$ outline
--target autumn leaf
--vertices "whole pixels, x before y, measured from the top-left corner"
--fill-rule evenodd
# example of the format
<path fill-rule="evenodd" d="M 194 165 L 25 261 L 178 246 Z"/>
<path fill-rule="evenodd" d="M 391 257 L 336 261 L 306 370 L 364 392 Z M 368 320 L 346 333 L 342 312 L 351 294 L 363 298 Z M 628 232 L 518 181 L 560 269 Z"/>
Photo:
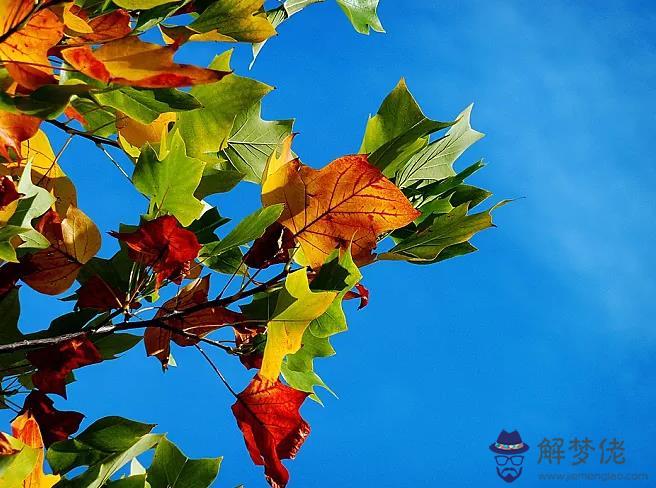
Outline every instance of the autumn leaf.
<path fill-rule="evenodd" d="M 12 435 L 27 446 L 38 450 L 36 462 L 32 472 L 23 480 L 22 488 L 52 488 L 60 479 L 60 475 L 48 475 L 43 472 L 44 454 L 43 449 L 44 445 L 38 423 L 32 415 L 28 412 L 24 412 L 13 420 L 12 425 Z"/>
<path fill-rule="evenodd" d="M 31 163 L 32 181 L 38 186 L 45 189 L 56 198 L 55 208 L 59 214 L 64 215 L 70 205 L 77 206 L 77 194 L 74 186 L 60 166 L 54 153 L 47 136 L 42 130 L 38 130 L 34 136 L 21 143 L 22 159 L 12 161 L 5 166 L 13 176 L 20 176 L 25 166 L 26 161 Z"/>
<path fill-rule="evenodd" d="M 176 296 L 164 303 L 155 316 L 155 320 L 160 319 L 166 329 L 159 327 L 148 327 L 144 335 L 144 344 L 148 355 L 157 357 L 166 369 L 170 355 L 170 340 L 181 346 L 189 346 L 199 343 L 199 337 L 203 337 L 211 332 L 228 324 L 233 324 L 242 320 L 242 315 L 222 307 L 205 307 L 201 309 L 184 312 L 189 309 L 207 302 L 211 278 L 207 277 L 195 280 L 180 290 Z M 177 312 L 183 312 L 183 315 L 169 318 L 164 317 Z M 185 333 L 184 334 L 174 333 L 175 329 Z M 198 337 L 189 337 L 189 334 Z"/>
<path fill-rule="evenodd" d="M 0 157 L 4 158 L 7 162 L 12 161 L 17 157 L 22 159 L 21 148 L 21 143 L 29 139 L 35 135 L 41 122 L 39 118 L 26 115 L 9 113 L 10 112 L 0 111 Z M 12 149 L 16 156 L 9 155 L 9 149 Z"/>
<path fill-rule="evenodd" d="M 77 35 L 71 39 L 67 41 L 67 46 L 88 43 L 103 43 L 122 38 L 130 34 L 132 30 L 130 24 L 130 15 L 126 10 L 120 9 L 95 17 L 90 20 L 86 11 L 76 6 L 70 7 L 70 12 L 84 22 L 89 27 L 84 31 L 77 31 Z"/>
<path fill-rule="evenodd" d="M 172 216 L 163 216 L 150 221 L 143 222 L 135 232 L 124 233 L 110 232 L 111 235 L 126 243 L 129 249 L 130 258 L 137 262 L 153 267 L 156 277 L 156 283 L 158 287 L 165 279 L 169 279 L 179 284 L 188 271 L 191 261 L 196 258 L 201 247 L 194 233 L 180 227 L 178 221 Z"/>
<path fill-rule="evenodd" d="M 362 309 L 368 305 L 369 301 L 370 292 L 365 286 L 359 283 L 355 285 L 356 291 L 349 291 L 345 294 L 344 299 L 346 300 L 355 299 L 359 298 L 360 302 L 358 308 L 358 309 Z"/>
<path fill-rule="evenodd" d="M 290 250 L 295 246 L 294 237 L 289 229 L 283 226 L 279 222 L 275 222 L 268 227 L 263 235 L 255 240 L 249 250 L 244 257 L 244 264 L 252 268 L 263 269 L 275 264 L 284 263 L 290 261 Z"/>
<path fill-rule="evenodd" d="M 67 211 L 65 218 L 61 220 L 55 211 L 50 211 L 41 218 L 37 230 L 45 236 L 50 243 L 50 247 L 31 255 L 26 255 L 24 262 L 26 269 L 26 273 L 22 278 L 24 282 L 34 289 L 44 294 L 55 295 L 67 290 L 74 282 L 81 267 L 97 253 L 101 244 L 101 236 L 95 224 L 78 208 L 71 206 Z"/>
<path fill-rule="evenodd" d="M 269 382 L 256 376 L 244 391 L 239 394 L 236 403 L 231 407 L 243 435 L 250 455 L 254 463 L 265 467 L 265 475 L 268 482 L 273 488 L 285 488 L 289 479 L 289 474 L 280 459 L 293 459 L 310 433 L 310 425 L 300 416 L 299 409 L 308 394 L 284 385 L 279 381 Z"/>
<path fill-rule="evenodd" d="M 280 219 L 281 223 L 290 230 L 299 243 L 308 264 L 315 268 L 320 267 L 331 252 L 336 248 L 347 249 L 350 245 L 353 257 L 358 264 L 370 261 L 379 235 L 404 226 L 411 222 L 420 214 L 397 187 L 381 174 L 378 169 L 369 164 L 365 155 L 352 155 L 339 158 L 320 170 L 308 167 L 295 160 L 281 164 L 274 158 L 267 167 L 262 185 L 262 200 L 265 205 L 285 203 L 286 207 Z"/>
<path fill-rule="evenodd" d="M 32 376 L 32 380 L 35 386 L 44 393 L 54 393 L 66 398 L 66 378 L 74 369 L 101 362 L 102 358 L 100 353 L 94 344 L 87 337 L 83 336 L 27 353 L 27 359 L 37 370 Z"/>
<path fill-rule="evenodd" d="M 17 206 L 17 201 L 22 195 L 17 191 L 16 186 L 11 178 L 7 176 L 0 176 L 0 224 L 5 225 L 14 212 Z"/>
<path fill-rule="evenodd" d="M 264 334 L 266 330 L 264 327 L 254 326 L 248 326 L 243 324 L 234 327 L 235 341 L 239 356 L 240 362 L 248 369 L 260 369 L 262 365 L 263 353 L 264 346 L 266 343 L 266 338 Z"/>
<path fill-rule="evenodd" d="M 84 417 L 81 413 L 70 411 L 59 411 L 55 409 L 53 401 L 47 396 L 39 390 L 33 390 L 26 398 L 23 406 L 22 413 L 29 413 L 36 421 L 40 429 L 45 446 L 49 447 L 52 443 L 66 439 L 79 429 L 80 424 Z"/>
<path fill-rule="evenodd" d="M 176 48 L 172 46 L 163 46 L 142 41 L 136 37 L 126 37 L 121 39 L 104 44 L 94 52 L 89 46 L 71 47 L 62 50 L 62 56 L 73 67 L 88 76 L 106 83 L 111 83 L 149 88 L 169 88 L 211 83 L 219 80 L 229 73 L 222 71 L 207 69 L 189 65 L 178 64 L 173 61 L 173 56 Z"/>
<path fill-rule="evenodd" d="M 267 339 L 261 368 L 259 373 L 261 377 L 270 381 L 276 381 L 279 375 L 282 362 L 286 355 L 295 353 L 301 346 L 301 339 L 310 322 L 323 314 L 331 304 L 337 295 L 337 292 L 329 291 L 320 291 L 314 292 L 310 290 L 307 274 L 307 269 L 302 268 L 288 275 L 276 303 L 276 307 L 271 316 L 267 326 Z"/>
<path fill-rule="evenodd" d="M 0 44 L 1 63 L 5 66 L 11 77 L 20 85 L 28 89 L 33 90 L 43 85 L 56 83 L 48 57 L 48 50 L 57 44 L 63 35 L 63 25 L 57 15 L 48 9 L 42 9 L 33 14 L 35 3 L 30 0 L 5 0 L 0 5 L 0 37 L 13 29 L 19 28 Z M 29 20 L 24 26 L 20 27 L 21 22 L 31 15 Z"/>
<path fill-rule="evenodd" d="M 99 276 L 95 275 L 84 282 L 77 292 L 78 301 L 76 305 L 80 308 L 89 308 L 104 311 L 114 309 L 123 308 L 127 299 L 127 293 L 118 291 Z M 129 308 L 136 308 L 138 303 L 131 304 Z"/>

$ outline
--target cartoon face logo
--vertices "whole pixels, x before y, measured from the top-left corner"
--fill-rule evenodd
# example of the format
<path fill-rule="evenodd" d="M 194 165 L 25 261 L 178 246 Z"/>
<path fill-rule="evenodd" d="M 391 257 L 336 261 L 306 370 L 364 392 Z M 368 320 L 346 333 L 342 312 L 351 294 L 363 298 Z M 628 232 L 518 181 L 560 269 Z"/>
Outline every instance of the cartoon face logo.
<path fill-rule="evenodd" d="M 518 431 L 509 432 L 502 430 L 497 439 L 497 441 L 489 446 L 490 450 L 495 453 L 496 469 L 498 476 L 506 482 L 511 483 L 521 476 L 523 469 L 522 465 L 525 457 L 522 454 L 529 450 L 529 446 L 523 442 Z"/>

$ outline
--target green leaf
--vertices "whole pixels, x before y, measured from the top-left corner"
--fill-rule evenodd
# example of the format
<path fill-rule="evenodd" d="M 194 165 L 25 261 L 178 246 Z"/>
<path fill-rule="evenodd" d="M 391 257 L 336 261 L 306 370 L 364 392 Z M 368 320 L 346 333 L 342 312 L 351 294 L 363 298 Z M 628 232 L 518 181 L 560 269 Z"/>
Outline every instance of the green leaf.
<path fill-rule="evenodd" d="M 211 246 L 211 255 L 219 255 L 229 250 L 248 243 L 258 238 L 265 232 L 266 228 L 276 221 L 282 213 L 284 205 L 280 204 L 276 204 L 259 209 L 245 218 L 224 238 Z"/>
<path fill-rule="evenodd" d="M 261 117 L 261 102 L 258 101 L 246 111 L 236 117 L 226 148 L 222 151 L 222 155 L 239 171 L 244 174 L 247 181 L 260 183 L 263 170 L 270 156 L 284 138 L 291 133 L 294 120 L 265 121 Z"/>
<path fill-rule="evenodd" d="M 260 42 L 270 37 L 276 33 L 274 28 L 263 11 L 263 0 L 224 0 L 212 3 L 188 26 L 192 31 L 203 33 L 214 31 L 235 41 L 252 42 Z"/>
<path fill-rule="evenodd" d="M 214 242 L 203 246 L 199 253 L 199 261 L 205 266 L 217 272 L 229 275 L 237 274 L 242 275 L 246 274 L 248 269 L 243 260 L 243 252 L 238 248 L 233 248 L 218 255 L 214 255 L 214 247 L 218 242 Z"/>
<path fill-rule="evenodd" d="M 111 417 L 103 418 L 95 422 L 76 437 L 77 441 L 96 449 L 108 452 L 118 452 L 126 450 L 132 446 L 145 435 L 151 432 L 155 425 L 142 423 L 119 417 Z"/>
<path fill-rule="evenodd" d="M 34 116 L 43 119 L 54 119 L 61 115 L 70 102 L 71 98 L 75 95 L 80 95 L 89 91 L 89 87 L 82 85 L 46 85 L 35 90 L 28 96 L 11 96 L 4 92 L 0 92 L 0 109 L 12 113 L 21 113 Z"/>
<path fill-rule="evenodd" d="M 369 118 L 362 143 L 359 152 L 369 154 L 369 162 L 379 168 L 386 176 L 391 177 L 396 173 L 397 169 L 405 164 L 409 158 L 426 146 L 430 134 L 450 126 L 453 122 L 441 122 L 428 119 L 424 114 L 408 89 L 404 79 L 401 79 L 397 85 L 382 103 L 376 115 Z"/>
<path fill-rule="evenodd" d="M 189 155 L 203 159 L 209 154 L 218 152 L 226 147 L 235 118 L 272 90 L 272 87 L 254 80 L 231 74 L 215 83 L 193 87 L 190 92 L 204 107 L 200 109 L 180 113 L 177 122 L 181 135 L 187 144 Z M 230 50 L 217 57 L 209 67 L 213 69 L 224 70 L 230 70 L 229 64 L 232 51 Z"/>
<path fill-rule="evenodd" d="M 215 232 L 218 228 L 230 221 L 230 219 L 221 216 L 216 207 L 212 207 L 204 212 L 199 218 L 186 228 L 195 234 L 200 244 L 204 244 L 212 242 L 217 239 Z"/>
<path fill-rule="evenodd" d="M 117 132 L 116 121 L 116 112 L 112 109 L 106 109 L 102 107 L 96 102 L 87 98 L 76 98 L 71 103 L 72 107 L 83 117 L 84 121 L 82 124 L 85 130 L 95 135 L 102 137 L 109 137 Z"/>
<path fill-rule="evenodd" d="M 148 488 L 149 486 L 147 483 L 145 474 L 139 474 L 106 483 L 105 488 Z"/>
<path fill-rule="evenodd" d="M 152 488 L 208 488 L 217 477 L 222 458 L 212 458 L 192 460 L 188 458 L 171 442 L 164 438 L 159 443 L 156 449 L 152 464 L 147 471 L 147 480 Z"/>
<path fill-rule="evenodd" d="M 31 231 L 27 228 L 13 225 L 6 225 L 0 229 L 0 259 L 5 261 L 17 263 L 18 261 L 15 249 L 11 243 L 11 239 L 16 236 Z"/>
<path fill-rule="evenodd" d="M 396 177 L 396 182 L 399 187 L 403 188 L 418 182 L 422 183 L 440 180 L 455 174 L 452 163 L 470 146 L 485 135 L 472 129 L 470 123 L 471 110 L 474 105 L 470 105 L 459 115 L 444 137 L 434 141 L 416 154 L 401 168 Z"/>
<path fill-rule="evenodd" d="M 92 96 L 102 105 L 111 107 L 144 124 L 151 124 L 161 113 L 186 111 L 197 109 L 202 107 L 201 103 L 189 93 L 174 89 L 138 89 L 130 87 L 122 87 L 95 93 Z"/>
<path fill-rule="evenodd" d="M 185 143 L 179 132 L 175 131 L 172 136 L 169 151 L 161 161 L 151 146 L 145 146 L 141 153 L 132 178 L 135 188 L 145 195 L 151 197 L 151 204 L 155 205 L 160 212 L 169 213 L 175 216 L 183 226 L 187 226 L 200 216 L 204 207 L 201 201 L 194 197 L 194 192 L 199 185 L 205 164 L 201 161 L 186 155 Z"/>
<path fill-rule="evenodd" d="M 118 5 L 118 6 L 128 10 L 146 10 L 163 5 L 169 3 L 173 3 L 179 0 L 112 0 L 114 4 Z"/>
<path fill-rule="evenodd" d="M 142 336 L 124 333 L 115 333 L 100 338 L 93 341 L 95 345 L 98 349 L 101 355 L 103 360 L 109 360 L 117 358 L 119 354 L 121 354 L 131 349 L 135 346 L 142 340 Z"/>
<path fill-rule="evenodd" d="M 465 243 L 476 233 L 493 226 L 490 212 L 495 208 L 506 203 L 505 201 L 486 211 L 470 215 L 466 215 L 469 207 L 467 203 L 460 205 L 447 214 L 437 215 L 429 227 L 401 241 L 388 252 L 380 254 L 378 259 L 387 260 L 406 260 L 410 262 L 435 262 L 443 251 L 453 245 Z"/>
<path fill-rule="evenodd" d="M 199 185 L 194 194 L 198 198 L 200 199 L 210 195 L 227 192 L 233 189 L 239 182 L 243 180 L 245 175 L 241 172 L 230 169 L 226 169 L 224 161 L 214 162 L 215 163 L 206 162 L 202 177 Z"/>
<path fill-rule="evenodd" d="M 377 9 L 379 0 L 337 0 L 337 2 L 349 19 L 356 31 L 362 34 L 369 34 L 370 28 L 377 32 L 385 32 L 383 27 L 377 15 Z"/>
<path fill-rule="evenodd" d="M 343 252 L 335 251 L 328 258 L 311 284 L 311 290 L 338 291 L 337 296 L 325 312 L 317 318 L 312 321 L 303 335 L 301 348 L 294 354 L 287 355 L 281 370 L 283 376 L 289 385 L 296 389 L 311 393 L 310 398 L 321 403 L 319 398 L 315 391 L 315 387 L 319 386 L 324 388 L 334 395 L 332 391 L 314 370 L 314 359 L 318 357 L 328 357 L 334 355 L 335 351 L 329 341 L 330 336 L 347 330 L 346 318 L 342 308 L 342 301 L 346 293 L 362 279 L 362 275 L 353 261 L 350 252 Z"/>
<path fill-rule="evenodd" d="M 29 230 L 19 233 L 24 242 L 17 247 L 24 249 L 44 249 L 50 246 L 50 242 L 32 227 L 32 220 L 44 214 L 52 205 L 56 199 L 46 190 L 33 184 L 32 182 L 31 161 L 28 161 L 20 178 L 18 185 L 16 186 L 17 192 L 23 195 L 19 200 L 16 210 L 9 220 L 8 224 L 14 226 L 24 228 Z"/>

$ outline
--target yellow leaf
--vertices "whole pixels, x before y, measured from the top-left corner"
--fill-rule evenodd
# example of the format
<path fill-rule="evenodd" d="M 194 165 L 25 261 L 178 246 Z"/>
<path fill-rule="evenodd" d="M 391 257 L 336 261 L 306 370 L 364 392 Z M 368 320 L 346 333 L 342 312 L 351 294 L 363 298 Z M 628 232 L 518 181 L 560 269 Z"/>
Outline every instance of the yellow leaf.
<path fill-rule="evenodd" d="M 176 46 L 163 46 L 142 41 L 137 37 L 131 36 L 104 44 L 95 51 L 88 46 L 73 47 L 62 50 L 62 57 L 72 66 L 84 74 L 107 83 L 113 83 L 125 85 L 152 88 L 177 87 L 211 83 L 218 81 L 230 72 L 217 71 L 190 65 L 178 64 L 173 61 L 173 56 L 176 50 Z"/>
<path fill-rule="evenodd" d="M 31 16 L 29 20 L 24 26 L 20 26 L 21 22 L 28 17 L 34 6 L 34 0 L 3 0 L 0 4 L 0 35 L 5 34 L 12 29 L 19 27 L 16 31 L 0 44 L 0 56 L 3 60 L 4 65 L 12 78 L 19 84 L 26 88 L 32 90 L 46 84 L 56 83 L 48 57 L 48 50 L 57 44 L 63 35 L 63 24 L 55 14 L 48 9 L 43 9 Z"/>
<path fill-rule="evenodd" d="M 265 170 L 262 187 L 262 201 L 265 206 L 283 202 L 285 208 L 279 221 L 292 232 L 310 266 L 315 269 L 319 268 L 331 252 L 336 248 L 346 249 L 351 246 L 352 255 L 357 264 L 370 263 L 379 235 L 402 227 L 412 222 L 420 214 L 412 205 L 401 191 L 376 168 L 368 163 L 366 155 L 352 155 L 339 158 L 320 170 L 316 170 L 300 163 L 298 159 L 291 159 L 290 149 L 284 148 L 282 157 L 273 157 Z"/>
<path fill-rule="evenodd" d="M 282 361 L 287 354 L 292 354 L 300 350 L 302 337 L 310 322 L 324 313 L 335 299 L 337 292 L 327 291 L 314 292 L 310 290 L 306 268 L 302 268 L 288 275 L 285 281 L 284 287 L 279 296 L 276 308 L 267 327 L 267 341 L 259 375 L 266 380 L 276 381 L 280 373 Z"/>
<path fill-rule="evenodd" d="M 68 2 L 62 5 L 62 18 L 66 27 L 74 32 L 84 34 L 93 33 L 93 28 L 86 20 L 78 15 L 80 11 L 79 7 L 76 6 L 74 2 Z"/>
<path fill-rule="evenodd" d="M 39 129 L 34 136 L 21 144 L 22 159 L 8 162 L 5 167 L 12 176 L 18 177 L 22 174 L 26 161 L 32 161 L 32 179 L 35 184 L 51 192 L 56 197 L 55 208 L 59 214 L 64 215 L 70 205 L 77 206 L 76 190 L 73 184 L 55 160 L 55 155 L 45 133 Z"/>
<path fill-rule="evenodd" d="M 38 449 L 36 465 L 31 473 L 22 483 L 22 488 L 51 488 L 60 480 L 60 476 L 56 475 L 46 475 L 43 470 L 44 454 L 43 448 L 44 446 L 39 427 L 36 421 L 29 412 L 25 412 L 14 420 L 11 425 L 13 436 L 29 447 Z"/>
<path fill-rule="evenodd" d="M 120 134 L 123 139 L 136 148 L 140 148 L 147 143 L 154 144 L 159 143 L 167 132 L 169 124 L 176 122 L 176 113 L 172 112 L 160 114 L 154 121 L 149 124 L 143 124 L 123 114 L 119 114 L 116 125 Z"/>
<path fill-rule="evenodd" d="M 66 291 L 74 282 L 82 265 L 89 261 L 100 250 L 101 240 L 101 235 L 94 223 L 77 207 L 69 206 L 65 218 L 60 222 L 55 214 L 51 212 L 42 217 L 38 229 L 51 243 L 50 247 L 27 257 L 26 262 L 27 273 L 23 277 L 23 281 L 34 289 L 44 294 L 55 295 Z"/>

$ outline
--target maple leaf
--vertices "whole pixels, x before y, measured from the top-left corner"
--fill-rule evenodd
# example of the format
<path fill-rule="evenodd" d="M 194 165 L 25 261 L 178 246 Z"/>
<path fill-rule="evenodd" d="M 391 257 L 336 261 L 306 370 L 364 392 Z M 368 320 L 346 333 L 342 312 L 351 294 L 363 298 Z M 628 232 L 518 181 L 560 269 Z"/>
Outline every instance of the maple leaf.
<path fill-rule="evenodd" d="M 273 488 L 285 488 L 289 479 L 289 474 L 280 459 L 293 459 L 310 432 L 310 425 L 300 416 L 299 409 L 308 394 L 284 385 L 278 380 L 269 382 L 256 376 L 250 383 L 247 388 L 238 395 L 236 403 L 231 407 L 243 436 L 248 450 L 255 465 L 264 465 L 266 479 Z"/>
<path fill-rule="evenodd" d="M 27 446 L 37 449 L 37 455 L 36 462 L 32 471 L 22 482 L 22 488 L 52 488 L 60 479 L 60 475 L 48 475 L 43 472 L 44 454 L 43 449 L 44 445 L 39 426 L 33 415 L 28 412 L 24 412 L 13 420 L 11 424 L 13 436 L 23 443 Z"/>
<path fill-rule="evenodd" d="M 2 62 L 11 76 L 18 84 L 27 89 L 33 90 L 43 85 L 56 83 L 48 57 L 48 50 L 57 44 L 63 35 L 63 24 L 54 12 L 47 9 L 42 9 L 33 14 L 35 7 L 35 2 L 31 0 L 5 0 L 0 5 L 0 36 L 4 35 L 13 29 L 18 29 L 0 43 L 0 54 Z M 19 26 L 29 15 L 29 20 L 23 27 Z"/>
<path fill-rule="evenodd" d="M 106 83 L 152 88 L 179 87 L 216 82 L 230 72 L 207 69 L 189 65 L 178 64 L 173 61 L 173 56 L 176 48 L 172 46 L 163 46 L 142 41 L 136 37 L 126 37 L 121 39 L 104 44 L 94 52 L 89 46 L 72 47 L 61 50 L 63 58 L 76 69 L 88 76 Z"/>
<path fill-rule="evenodd" d="M 45 393 L 54 393 L 66 398 L 66 378 L 74 369 L 101 362 L 102 358 L 100 353 L 94 344 L 87 337 L 83 336 L 27 353 L 27 359 L 37 370 L 32 376 L 32 380 L 35 386 Z"/>
<path fill-rule="evenodd" d="M 290 230 L 280 224 L 280 223 L 276 222 L 268 227 L 263 235 L 255 240 L 249 250 L 244 257 L 244 264 L 252 268 L 264 269 L 274 264 L 285 263 L 290 260 L 290 251 L 295 245 L 294 238 Z"/>
<path fill-rule="evenodd" d="M 166 215 L 159 217 L 151 221 L 142 222 L 136 232 L 124 233 L 110 232 L 111 235 L 126 243 L 129 249 L 129 255 L 132 260 L 152 267 L 156 275 L 156 287 L 160 286 L 164 279 L 170 279 L 179 284 L 188 270 L 191 261 L 196 258 L 201 247 L 194 233 L 181 227 L 175 217 Z"/>
<path fill-rule="evenodd" d="M 26 397 L 21 414 L 28 412 L 36 421 L 39 426 L 45 446 L 49 447 L 52 443 L 66 439 L 79 429 L 80 424 L 84 417 L 81 413 L 70 411 L 59 411 L 54 408 L 54 403 L 48 396 L 37 390 L 34 390 Z"/>
<path fill-rule="evenodd" d="M 33 254 L 25 256 L 22 262 L 25 266 L 25 273 L 22 277 L 23 281 L 32 288 L 44 294 L 55 295 L 67 290 L 74 282 L 82 265 L 90 260 L 100 249 L 101 241 L 100 233 L 94 223 L 78 208 L 70 206 L 67 211 L 64 219 L 60 219 L 56 211 L 50 210 L 41 218 L 37 227 L 37 231 L 44 235 L 50 243 L 50 247 Z"/>
<path fill-rule="evenodd" d="M 41 122 L 39 118 L 21 114 L 15 114 L 3 111 L 0 111 L 0 156 L 8 162 L 14 159 L 9 153 L 9 149 L 13 150 L 19 159 L 21 156 L 21 143 L 35 135 Z"/>
<path fill-rule="evenodd" d="M 331 304 L 337 295 L 337 292 L 329 291 L 319 291 L 315 292 L 310 290 L 307 275 L 307 269 L 302 268 L 288 275 L 276 303 L 276 307 L 268 322 L 267 331 L 267 339 L 261 368 L 259 373 L 261 377 L 271 381 L 276 381 L 279 375 L 282 362 L 286 355 L 295 353 L 301 346 L 301 339 L 310 322 L 323 314 Z"/>
<path fill-rule="evenodd" d="M 285 209 L 279 221 L 290 230 L 299 243 L 305 257 L 310 265 L 315 269 L 321 266 L 331 252 L 336 248 L 346 249 L 350 246 L 354 260 L 359 264 L 372 261 L 371 254 L 377 243 L 377 237 L 387 231 L 395 230 L 408 224 L 420 215 L 399 189 L 376 168 L 369 164 L 365 155 L 342 156 L 319 171 L 301 164 L 297 158 L 286 162 L 285 148 L 282 155 L 271 159 L 265 171 L 262 186 L 262 200 L 265 205 L 284 203 Z"/>
<path fill-rule="evenodd" d="M 198 343 L 200 338 L 221 327 L 241 321 L 242 315 L 222 307 L 207 307 L 169 318 L 163 317 L 178 312 L 182 312 L 197 305 L 207 303 L 210 284 L 210 276 L 195 280 L 186 286 L 173 298 L 164 303 L 154 318 L 159 319 L 168 329 L 157 327 L 148 327 L 144 335 L 144 342 L 147 354 L 158 358 L 165 369 L 167 367 L 170 355 L 170 340 L 181 346 L 190 346 Z M 175 329 L 186 334 L 176 334 Z M 197 337 L 189 337 L 189 333 Z"/>

